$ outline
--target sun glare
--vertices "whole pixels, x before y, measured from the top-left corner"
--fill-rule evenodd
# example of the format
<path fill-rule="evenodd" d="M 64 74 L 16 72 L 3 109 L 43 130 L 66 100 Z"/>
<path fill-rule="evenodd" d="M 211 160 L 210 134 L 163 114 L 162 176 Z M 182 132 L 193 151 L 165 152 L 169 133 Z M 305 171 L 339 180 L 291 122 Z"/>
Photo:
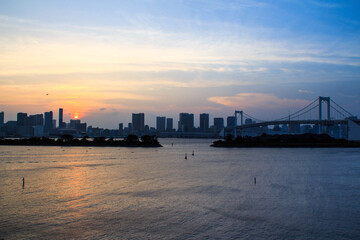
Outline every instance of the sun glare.
<path fill-rule="evenodd" d="M 77 115 L 75 115 L 74 118 L 77 119 L 80 117 Z"/>

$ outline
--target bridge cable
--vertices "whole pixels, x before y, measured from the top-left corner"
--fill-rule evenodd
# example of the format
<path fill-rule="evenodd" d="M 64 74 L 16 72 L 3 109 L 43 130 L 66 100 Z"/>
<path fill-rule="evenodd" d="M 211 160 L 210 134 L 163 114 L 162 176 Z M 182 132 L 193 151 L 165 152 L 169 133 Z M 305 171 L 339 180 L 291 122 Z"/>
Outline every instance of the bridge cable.
<path fill-rule="evenodd" d="M 290 117 L 290 118 L 294 115 L 302 111 L 307 108 L 313 104 L 317 101 L 318 101 L 319 98 L 316 99 L 312 102 L 306 106 L 296 112 L 289 115 L 290 116 L 285 116 L 285 117 L 274 120 L 275 121 L 280 121 L 286 119 Z"/>
<path fill-rule="evenodd" d="M 342 110 L 351 116 L 355 116 L 343 108 L 335 102 L 332 100 L 330 101 L 333 103 Z M 343 115 L 343 116 L 347 117 L 344 115 Z"/>

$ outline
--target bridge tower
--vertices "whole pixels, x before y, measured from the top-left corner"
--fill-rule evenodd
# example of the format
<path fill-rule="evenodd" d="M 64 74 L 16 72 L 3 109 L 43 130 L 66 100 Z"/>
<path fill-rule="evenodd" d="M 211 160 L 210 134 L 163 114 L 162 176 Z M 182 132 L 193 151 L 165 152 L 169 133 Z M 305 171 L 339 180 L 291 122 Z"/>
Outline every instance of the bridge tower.
<path fill-rule="evenodd" d="M 244 125 L 243 124 L 243 112 L 242 110 L 240 111 L 235 110 L 235 115 L 234 113 L 235 117 L 235 121 L 234 132 L 234 138 L 238 137 L 237 136 L 237 131 L 236 127 L 237 127 L 238 114 L 240 114 L 240 120 L 241 118 L 240 126 Z"/>
<path fill-rule="evenodd" d="M 319 134 L 321 133 L 321 129 L 322 127 L 321 123 L 322 119 L 322 103 L 325 102 L 326 102 L 327 106 L 327 120 L 330 120 L 330 97 L 325 97 L 319 96 L 319 125 Z"/>

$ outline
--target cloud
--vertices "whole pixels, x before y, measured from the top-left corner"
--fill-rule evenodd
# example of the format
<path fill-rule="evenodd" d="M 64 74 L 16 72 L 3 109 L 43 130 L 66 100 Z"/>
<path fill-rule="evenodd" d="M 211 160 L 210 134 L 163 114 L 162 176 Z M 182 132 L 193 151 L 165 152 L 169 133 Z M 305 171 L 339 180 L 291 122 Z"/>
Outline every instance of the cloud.
<path fill-rule="evenodd" d="M 252 109 L 277 109 L 290 108 L 288 107 L 295 108 L 305 106 L 311 102 L 303 99 L 296 99 L 280 98 L 272 94 L 262 93 L 240 93 L 234 96 L 219 96 L 209 97 L 208 101 L 222 105 L 227 107 L 231 107 L 238 110 L 244 110 L 244 111 Z"/>
<path fill-rule="evenodd" d="M 163 29 L 154 30 L 150 28 L 128 29 L 120 26 L 116 27 L 100 26 L 96 27 L 80 26 L 54 26 L 27 20 L 4 16 L 0 16 L 1 23 L 0 52 L 0 76 L 28 74 L 60 74 L 77 72 L 82 73 L 134 72 L 149 71 L 159 72 L 168 71 L 179 71 L 188 72 L 195 71 L 223 73 L 235 72 L 254 73 L 270 71 L 263 63 L 279 62 L 306 62 L 360 66 L 359 61 L 353 60 L 359 58 L 359 52 L 351 50 L 354 44 L 342 44 L 350 48 L 340 50 L 324 43 L 300 43 L 290 38 L 272 40 L 271 30 L 263 30 L 268 32 L 269 38 L 259 38 L 259 33 L 246 26 L 232 26 L 227 29 L 219 29 L 221 25 L 213 27 L 208 31 L 212 34 L 200 34 L 186 29 L 181 33 L 168 32 Z"/>
<path fill-rule="evenodd" d="M 311 94 L 315 92 L 312 91 L 303 89 L 299 89 L 298 92 L 300 93 Z"/>

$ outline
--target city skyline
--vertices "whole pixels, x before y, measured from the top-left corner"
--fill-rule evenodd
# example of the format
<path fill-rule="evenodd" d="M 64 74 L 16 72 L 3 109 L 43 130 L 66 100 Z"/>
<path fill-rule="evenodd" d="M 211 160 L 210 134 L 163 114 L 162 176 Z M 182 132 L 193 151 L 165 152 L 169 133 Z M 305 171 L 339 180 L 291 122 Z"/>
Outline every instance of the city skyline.
<path fill-rule="evenodd" d="M 60 107 L 64 109 L 64 122 L 76 117 L 91 125 L 114 129 L 121 123 L 131 122 L 131 113 L 146 112 L 145 124 L 156 127 L 156 116 L 177 119 L 180 112 L 193 113 L 197 124 L 201 113 L 209 113 L 212 122 L 213 118 L 232 116 L 235 110 L 243 110 L 260 119 L 273 119 L 278 115 L 282 116 L 309 103 L 318 96 L 330 96 L 354 115 L 360 114 L 360 17 L 358 13 L 360 6 L 359 1 L 323 1 L 317 0 L 268 2 L 264 1 L 152 1 L 148 0 L 119 2 L 110 0 L 100 2 L 94 1 L 48 1 L 0 0 L 0 111 L 5 111 L 5 121 L 15 119 L 18 112 L 33 114 L 55 111 Z M 177 129 L 177 121 L 172 123 Z"/>

